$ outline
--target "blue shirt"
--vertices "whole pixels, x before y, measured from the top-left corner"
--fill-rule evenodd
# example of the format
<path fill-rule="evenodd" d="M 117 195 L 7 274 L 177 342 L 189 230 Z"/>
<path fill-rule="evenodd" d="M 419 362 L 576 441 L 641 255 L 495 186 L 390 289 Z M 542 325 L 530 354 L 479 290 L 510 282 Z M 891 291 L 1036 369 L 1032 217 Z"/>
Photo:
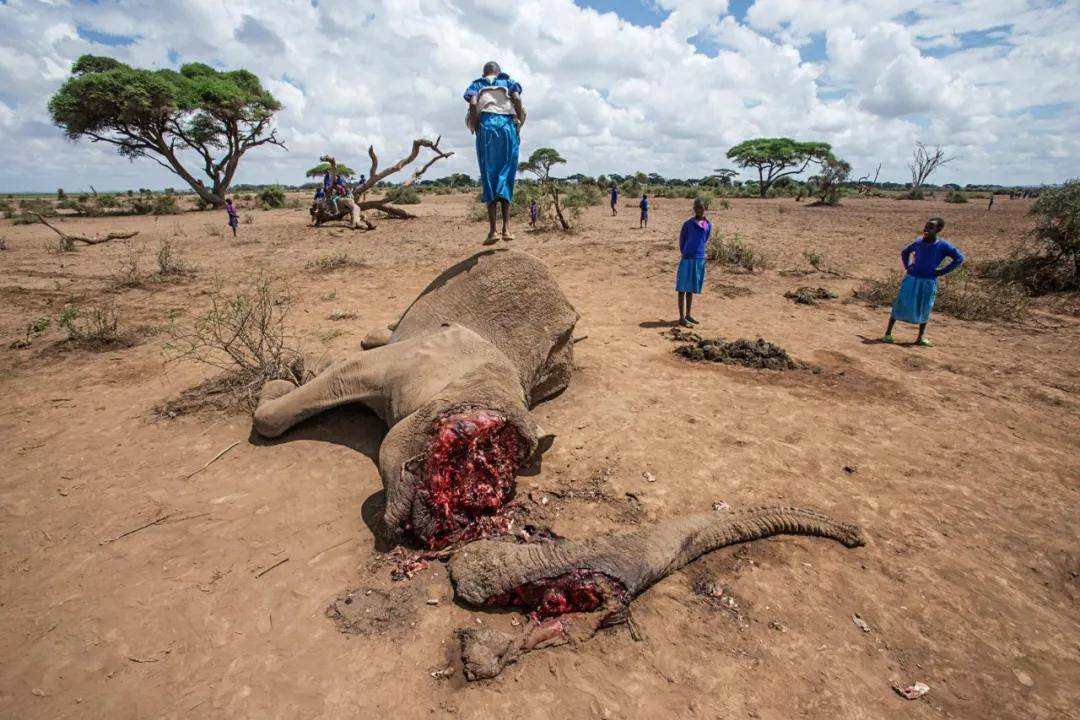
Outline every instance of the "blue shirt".
<path fill-rule="evenodd" d="M 495 79 L 490 82 L 485 78 L 481 77 L 473 81 L 466 90 L 464 94 L 464 98 L 467 102 L 471 102 L 473 98 L 479 94 L 481 88 L 499 86 L 507 89 L 508 94 L 522 94 L 523 90 L 521 84 L 515 81 L 506 73 L 499 73 Z"/>
<path fill-rule="evenodd" d="M 644 213 L 648 213 L 649 204 L 647 199 L 643 198 L 639 204 L 642 212 Z"/>
<path fill-rule="evenodd" d="M 704 228 L 700 226 L 696 218 L 691 218 L 683 223 L 680 233 L 679 247 L 683 259 L 705 259 L 707 243 L 711 232 L 711 224 L 707 219 L 703 219 Z"/>
<path fill-rule="evenodd" d="M 957 248 L 947 241 L 939 237 L 932 243 L 925 242 L 920 236 L 901 251 L 901 259 L 908 273 L 917 278 L 931 279 L 945 275 L 959 267 L 964 262 L 964 256 Z M 945 257 L 951 258 L 951 262 L 941 270 L 937 268 Z M 914 259 L 908 260 L 913 253 Z"/>
<path fill-rule="evenodd" d="M 617 200 L 618 198 L 618 190 L 614 188 L 613 187 L 610 194 L 610 198 L 613 205 Z"/>

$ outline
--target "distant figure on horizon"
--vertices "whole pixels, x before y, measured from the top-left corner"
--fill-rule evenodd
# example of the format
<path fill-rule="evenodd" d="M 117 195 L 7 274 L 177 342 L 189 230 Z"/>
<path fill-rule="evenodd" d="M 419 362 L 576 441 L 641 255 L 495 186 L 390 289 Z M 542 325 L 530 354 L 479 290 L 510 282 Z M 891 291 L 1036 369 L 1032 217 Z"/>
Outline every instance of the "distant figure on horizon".
<path fill-rule="evenodd" d="M 612 216 L 617 215 L 617 207 L 618 195 L 619 195 L 617 187 L 613 184 L 610 191 L 610 204 L 612 212 Z"/>
<path fill-rule="evenodd" d="M 988 211 L 992 209 L 994 202 L 994 195 L 992 191 L 991 193 L 987 209 Z"/>
<path fill-rule="evenodd" d="M 906 272 L 893 306 L 885 334 L 881 342 L 894 343 L 892 332 L 897 320 L 920 326 L 915 345 L 929 347 L 933 345 L 925 336 L 925 330 L 937 295 L 937 279 L 957 269 L 964 261 L 964 255 L 946 240 L 937 236 L 946 224 L 942 218 L 931 218 L 926 223 L 922 234 L 901 251 L 900 256 Z M 943 268 L 937 268 L 946 256 L 952 261 Z"/>
<path fill-rule="evenodd" d="M 640 214 L 639 229 L 647 227 L 649 206 L 649 202 L 646 194 L 643 194 L 639 204 L 640 210 Z"/>
<path fill-rule="evenodd" d="M 705 271 L 705 263 L 707 243 L 711 233 L 711 224 L 705 216 L 705 206 L 703 201 L 699 198 L 694 200 L 693 207 L 694 216 L 683 223 L 680 233 L 679 246 L 681 257 L 676 276 L 676 290 L 678 295 L 679 325 L 687 328 L 699 323 L 691 314 L 693 294 L 702 293 Z"/>
<path fill-rule="evenodd" d="M 482 76 L 471 83 L 464 93 L 464 98 L 469 105 L 466 123 L 470 131 L 476 135 L 476 148 L 482 192 L 482 201 L 487 204 L 489 229 L 484 245 L 491 245 L 497 242 L 496 231 L 497 206 L 501 208 L 502 220 L 502 241 L 510 241 L 514 239 L 509 226 L 510 209 L 518 164 L 520 140 L 519 133 L 526 116 L 521 100 L 522 86 L 501 70 L 498 62 L 490 61 L 483 66 Z"/>
<path fill-rule="evenodd" d="M 226 208 L 228 216 L 228 223 L 232 230 L 233 237 L 237 237 L 237 232 L 239 221 L 238 213 L 234 206 L 231 198 L 226 200 Z"/>

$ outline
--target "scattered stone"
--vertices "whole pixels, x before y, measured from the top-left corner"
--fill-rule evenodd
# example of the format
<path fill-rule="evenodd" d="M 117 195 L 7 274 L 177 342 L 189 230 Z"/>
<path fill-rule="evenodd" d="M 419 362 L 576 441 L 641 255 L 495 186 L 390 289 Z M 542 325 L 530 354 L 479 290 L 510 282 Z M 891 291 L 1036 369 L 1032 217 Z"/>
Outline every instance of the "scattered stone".
<path fill-rule="evenodd" d="M 845 473 L 850 475 L 857 473 L 857 467 L 853 465 L 846 465 L 842 468 Z"/>
<path fill-rule="evenodd" d="M 712 507 L 713 511 L 718 512 L 730 511 L 730 505 L 724 501 L 720 500 L 713 502 Z"/>
<path fill-rule="evenodd" d="M 439 605 L 440 602 L 438 598 L 430 598 L 425 602 L 430 606 L 435 606 Z"/>
<path fill-rule="evenodd" d="M 1034 681 L 1029 674 L 1023 671 L 1018 669 L 1014 669 L 1014 674 L 1019 682 L 1023 685 L 1027 687 L 1031 687 L 1034 685 Z"/>
<path fill-rule="evenodd" d="M 785 293 L 784 297 L 792 300 L 798 304 L 816 305 L 818 300 L 836 299 L 837 295 L 822 287 L 815 288 L 803 286 L 794 291 L 789 291 Z"/>
<path fill-rule="evenodd" d="M 906 699 L 911 700 L 915 700 L 921 698 L 930 691 L 931 687 L 920 681 L 906 687 L 894 686 L 893 690 Z"/>
<path fill-rule="evenodd" d="M 656 481 L 655 476 L 650 472 L 646 471 L 642 473 L 642 477 L 649 483 L 652 483 Z"/>
<path fill-rule="evenodd" d="M 870 626 L 862 619 L 858 613 L 857 613 L 852 616 L 852 620 L 855 625 L 861 630 L 865 633 L 869 633 L 871 630 Z"/>
<path fill-rule="evenodd" d="M 753 368 L 777 370 L 788 370 L 796 368 L 796 364 L 782 347 L 758 338 L 756 342 L 745 339 L 738 339 L 731 342 L 725 342 L 719 338 L 700 340 L 696 342 L 681 345 L 675 349 L 675 353 L 691 361 L 706 361 L 741 365 Z"/>
<path fill-rule="evenodd" d="M 768 627 L 775 631 L 782 632 L 786 632 L 786 627 L 781 623 L 777 621 L 769 621 Z"/>
<path fill-rule="evenodd" d="M 45 693 L 42 689 L 38 688 L 33 688 L 31 692 L 32 692 L 32 694 L 38 697 L 44 697 Z"/>

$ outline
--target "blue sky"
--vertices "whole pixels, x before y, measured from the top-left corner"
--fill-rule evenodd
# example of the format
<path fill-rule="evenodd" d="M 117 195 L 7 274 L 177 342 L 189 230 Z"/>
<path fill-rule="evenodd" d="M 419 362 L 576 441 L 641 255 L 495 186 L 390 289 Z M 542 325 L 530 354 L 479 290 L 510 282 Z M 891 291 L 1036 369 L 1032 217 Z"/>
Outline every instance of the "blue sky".
<path fill-rule="evenodd" d="M 522 137 L 524 153 L 541 146 L 555 147 L 567 158 L 566 173 L 653 172 L 676 177 L 700 176 L 726 164 L 725 150 L 750 137 L 785 136 L 829 142 L 860 173 L 882 164 L 882 179 L 905 181 L 908 158 L 917 141 L 943 146 L 958 158 L 933 179 L 942 182 L 1054 183 L 1080 168 L 1080 85 L 1072 79 L 1080 62 L 1080 4 L 1073 0 L 890 0 L 878 3 L 850 0 L 525 0 L 502 4 L 481 0 L 365 0 L 360 13 L 354 0 L 277 0 L 272 8 L 256 0 L 180 0 L 176 2 L 0 0 L 0 182 L 0 190 L 180 185 L 180 181 L 149 160 L 127 161 L 103 144 L 71 143 L 52 125 L 45 106 L 81 53 L 108 55 L 140 67 L 161 68 L 197 61 L 223 68 L 249 68 L 284 103 L 276 124 L 289 151 L 266 147 L 245 157 L 238 181 L 302 183 L 304 170 L 326 151 L 361 165 L 372 143 L 384 157 L 403 155 L 414 137 L 443 135 L 443 146 L 456 153 L 436 171 L 476 173 L 472 139 L 464 127 L 461 92 L 487 58 L 497 58 L 523 85 L 530 116 Z"/>

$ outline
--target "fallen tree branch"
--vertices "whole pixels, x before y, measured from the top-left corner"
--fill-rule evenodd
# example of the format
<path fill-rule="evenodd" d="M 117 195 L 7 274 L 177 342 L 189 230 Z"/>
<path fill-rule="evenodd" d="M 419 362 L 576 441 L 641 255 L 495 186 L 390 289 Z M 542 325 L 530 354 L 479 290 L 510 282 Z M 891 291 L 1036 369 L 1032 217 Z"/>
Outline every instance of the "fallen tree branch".
<path fill-rule="evenodd" d="M 255 575 L 256 579 L 260 578 L 281 565 L 289 561 L 290 557 L 287 557 L 282 560 L 269 567 Z"/>
<path fill-rule="evenodd" d="M 31 212 L 29 214 L 33 215 L 44 225 L 55 232 L 66 242 L 78 242 L 90 245 L 95 245 L 118 239 L 129 239 L 139 234 L 138 231 L 124 233 L 112 232 L 103 237 L 90 238 L 82 236 L 68 235 L 46 221 L 43 216 L 37 213 Z"/>

